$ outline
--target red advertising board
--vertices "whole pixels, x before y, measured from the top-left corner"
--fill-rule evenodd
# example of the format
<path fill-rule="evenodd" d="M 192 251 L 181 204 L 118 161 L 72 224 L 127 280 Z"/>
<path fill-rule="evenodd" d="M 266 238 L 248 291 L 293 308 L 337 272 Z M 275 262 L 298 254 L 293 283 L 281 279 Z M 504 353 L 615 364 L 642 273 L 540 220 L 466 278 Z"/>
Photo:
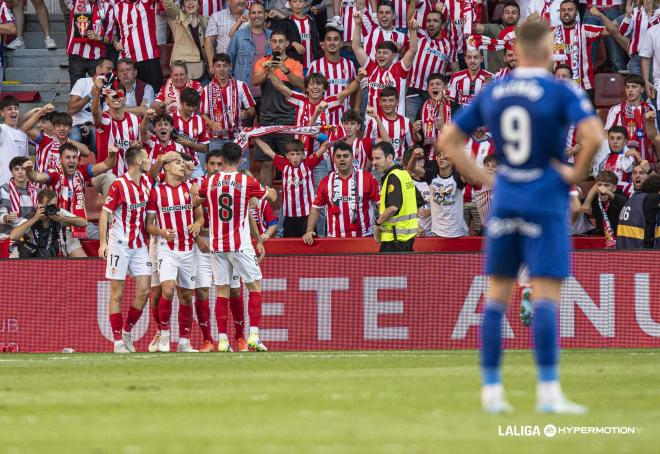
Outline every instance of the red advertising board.
<path fill-rule="evenodd" d="M 300 256 L 271 256 L 264 262 L 262 339 L 271 350 L 472 349 L 478 346 L 477 336 L 487 280 L 481 273 L 482 254 L 476 253 L 442 253 L 437 254 Z M 112 346 L 108 315 L 108 283 L 104 278 L 104 263 L 96 259 L 78 260 L 0 260 L 0 345 L 15 345 L 20 352 L 55 352 L 68 347 L 78 351 L 110 351 Z M 564 282 L 560 313 L 562 347 L 577 348 L 624 347 L 659 347 L 660 340 L 660 251 L 622 252 L 594 251 L 574 253 L 573 275 Z M 530 331 L 519 323 L 517 298 L 505 317 L 504 334 L 508 348 L 529 348 Z M 145 350 L 155 328 L 146 310 L 134 331 L 137 349 Z M 124 300 L 126 310 L 135 291 L 129 280 Z M 173 341 L 176 341 L 176 300 L 173 312 Z M 200 342 L 199 329 L 193 326 L 193 345 Z"/>

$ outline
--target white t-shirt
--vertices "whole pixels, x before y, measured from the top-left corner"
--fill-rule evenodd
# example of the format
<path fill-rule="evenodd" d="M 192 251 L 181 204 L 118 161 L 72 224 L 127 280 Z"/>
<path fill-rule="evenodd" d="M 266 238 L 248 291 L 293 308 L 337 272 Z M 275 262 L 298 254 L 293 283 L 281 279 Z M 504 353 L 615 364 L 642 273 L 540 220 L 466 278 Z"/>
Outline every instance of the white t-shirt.
<path fill-rule="evenodd" d="M 455 238 L 467 235 L 469 231 L 464 219 L 463 210 L 464 184 L 454 170 L 453 174 L 446 178 L 439 176 L 433 179 L 430 185 L 431 197 L 431 207 L 432 233 L 436 236 L 448 238 Z"/>
<path fill-rule="evenodd" d="M 93 122 L 91 94 L 93 86 L 93 79 L 90 77 L 86 77 L 77 80 L 70 93 L 71 96 L 78 96 L 82 98 L 89 95 L 89 102 L 78 112 L 72 116 L 74 126 L 78 125 L 82 125 L 87 122 Z"/>
<path fill-rule="evenodd" d="M 550 24 L 551 27 L 555 27 L 561 25 L 560 15 L 559 13 L 560 7 L 562 0 L 553 0 L 549 6 Z M 536 13 L 540 15 L 545 5 L 545 0 L 530 0 L 526 10 L 525 18 L 533 13 Z M 522 24 L 524 20 L 521 13 L 521 19 L 519 23 Z M 522 6 L 521 7 L 521 12 L 523 11 Z"/>
<path fill-rule="evenodd" d="M 22 130 L 11 127 L 5 124 L 0 124 L 0 186 L 10 181 L 12 175 L 9 166 L 10 161 L 15 157 L 28 157 L 28 137 Z"/>
<path fill-rule="evenodd" d="M 429 209 L 431 200 L 431 194 L 429 186 L 425 181 L 420 181 L 413 179 L 413 182 L 417 189 L 420 193 L 425 201 L 425 203 L 422 207 L 418 207 L 419 210 L 424 209 Z M 430 236 L 431 232 L 431 217 L 424 218 L 418 217 L 419 229 L 423 231 L 425 236 Z"/>
<path fill-rule="evenodd" d="M 653 58 L 653 84 L 657 90 L 660 86 L 660 23 L 648 29 L 640 45 L 639 52 L 640 57 Z"/>

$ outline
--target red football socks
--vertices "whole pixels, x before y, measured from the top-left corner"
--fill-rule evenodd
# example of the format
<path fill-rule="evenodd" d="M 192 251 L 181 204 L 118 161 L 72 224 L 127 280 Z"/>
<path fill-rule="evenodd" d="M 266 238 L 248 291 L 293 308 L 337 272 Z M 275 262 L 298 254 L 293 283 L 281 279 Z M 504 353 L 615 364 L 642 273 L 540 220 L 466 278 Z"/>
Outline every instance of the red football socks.
<path fill-rule="evenodd" d="M 155 322 L 158 329 L 160 330 L 160 319 L 159 315 L 158 308 L 157 306 L 151 306 L 150 309 L 151 314 Z"/>
<path fill-rule="evenodd" d="M 179 338 L 189 338 L 191 329 L 192 319 L 192 305 L 185 305 L 180 303 L 179 306 L 178 316 L 179 330 Z"/>
<path fill-rule="evenodd" d="M 216 301 L 215 312 L 216 319 L 218 332 L 226 334 L 227 333 L 228 323 L 229 299 L 224 297 L 217 297 Z"/>
<path fill-rule="evenodd" d="M 115 341 L 122 341 L 122 328 L 123 320 L 122 313 L 120 312 L 118 313 L 111 313 L 109 316 L 110 325 L 112 330 L 113 337 Z"/>
<path fill-rule="evenodd" d="M 172 301 L 161 297 L 158 304 L 158 313 L 160 321 L 161 330 L 169 331 L 169 325 L 171 316 L 172 308 Z"/>
<path fill-rule="evenodd" d="M 143 312 L 143 309 L 138 309 L 132 306 L 131 306 L 128 313 L 124 326 L 124 331 L 129 332 L 132 330 L 135 325 L 139 320 Z"/>
<path fill-rule="evenodd" d="M 248 298 L 248 311 L 250 322 L 250 327 L 259 327 L 261 322 L 262 313 L 261 296 L 261 292 L 250 291 Z"/>
<path fill-rule="evenodd" d="M 236 339 L 240 338 L 244 338 L 244 308 L 242 296 L 237 298 L 230 298 L 229 303 L 233 319 L 234 320 L 235 336 Z"/>
<path fill-rule="evenodd" d="M 212 341 L 211 329 L 210 320 L 210 308 L 208 300 L 202 300 L 198 301 L 195 301 L 195 309 L 197 317 L 199 327 L 202 333 L 204 341 Z"/>

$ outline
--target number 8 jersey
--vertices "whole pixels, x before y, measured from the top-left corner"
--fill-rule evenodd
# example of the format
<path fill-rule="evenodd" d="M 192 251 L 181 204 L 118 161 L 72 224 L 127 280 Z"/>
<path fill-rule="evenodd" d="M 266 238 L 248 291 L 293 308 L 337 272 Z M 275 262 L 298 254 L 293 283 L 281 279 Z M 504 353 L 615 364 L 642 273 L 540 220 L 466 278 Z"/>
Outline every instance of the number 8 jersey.
<path fill-rule="evenodd" d="M 208 212 L 210 247 L 212 252 L 233 252 L 252 248 L 248 221 L 249 213 L 249 199 L 255 197 L 260 200 L 266 195 L 267 191 L 255 178 L 238 172 L 221 172 L 204 179 L 199 190 L 199 197 L 208 201 L 209 208 Z"/>
<path fill-rule="evenodd" d="M 499 161 L 494 194 L 493 208 L 522 208 L 529 211 L 560 213 L 563 217 L 567 213 L 568 187 L 550 163 L 554 160 L 564 162 L 565 142 L 570 123 L 578 124 L 584 119 L 595 115 L 592 105 L 583 93 L 569 83 L 555 80 L 548 71 L 538 68 L 518 68 L 510 73 L 509 77 L 491 83 L 454 117 L 454 122 L 464 133 L 469 134 L 479 126 L 486 126 L 492 135 Z"/>

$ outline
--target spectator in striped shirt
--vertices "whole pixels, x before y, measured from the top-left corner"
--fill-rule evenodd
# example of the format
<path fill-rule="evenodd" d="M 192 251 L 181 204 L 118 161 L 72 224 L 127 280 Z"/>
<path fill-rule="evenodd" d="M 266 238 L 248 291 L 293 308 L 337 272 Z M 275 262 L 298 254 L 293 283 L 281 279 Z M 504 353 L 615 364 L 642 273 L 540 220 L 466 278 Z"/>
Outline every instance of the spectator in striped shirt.
<path fill-rule="evenodd" d="M 383 141 L 391 142 L 395 151 L 395 162 L 399 163 L 405 150 L 415 142 L 421 141 L 420 131 L 421 127 L 420 123 L 415 129 L 410 120 L 397 112 L 397 107 L 399 103 L 399 93 L 392 87 L 384 87 L 380 95 L 379 102 L 382 114 L 371 115 L 365 128 L 364 136 L 374 140 L 379 139 Z M 382 123 L 380 125 L 376 120 L 378 117 Z M 368 115 L 372 110 L 368 110 Z"/>
<path fill-rule="evenodd" d="M 629 43 L 626 48 L 630 57 L 628 68 L 631 74 L 642 74 L 641 67 L 641 59 L 639 52 L 641 44 L 648 30 L 652 27 L 660 22 L 660 0 L 643 0 L 640 4 L 636 6 L 633 0 L 626 1 L 626 11 L 620 25 L 619 32 L 625 38 L 629 39 Z"/>
<path fill-rule="evenodd" d="M 503 39 L 517 26 L 520 16 L 520 6 L 513 0 L 508 0 L 504 5 L 502 15 L 502 23 L 474 24 L 473 29 L 474 33 L 487 36 L 491 38 Z M 494 73 L 505 67 L 504 50 L 488 50 L 486 65 L 488 71 Z"/>
<path fill-rule="evenodd" d="M 622 0 L 580 0 L 580 3 L 586 4 L 585 12 L 583 18 L 583 23 L 591 25 L 601 26 L 605 26 L 604 18 L 613 21 L 620 17 L 624 12 L 622 5 Z M 618 45 L 613 37 L 607 37 L 605 42 L 608 58 L 615 71 L 625 70 L 627 62 L 626 59 L 626 53 L 623 48 Z M 595 61 L 597 57 L 597 44 L 593 43 L 591 50 L 591 59 Z"/>
<path fill-rule="evenodd" d="M 54 112 L 52 104 L 47 104 L 38 110 L 31 116 L 26 119 L 21 128 L 28 136 L 31 140 L 37 144 L 36 155 L 36 167 L 38 171 L 45 171 L 53 167 L 58 167 L 60 163 L 59 149 L 62 144 L 71 143 L 79 150 L 81 156 L 85 157 L 89 156 L 90 152 L 89 148 L 83 144 L 68 138 L 72 128 L 72 119 L 69 114 L 61 112 Z M 45 131 L 36 127 L 37 123 L 41 119 L 49 112 L 52 112 L 50 118 L 53 129 L 54 135 L 50 135 Z"/>
<path fill-rule="evenodd" d="M 468 48 L 465 53 L 465 61 L 468 69 L 453 73 L 449 83 L 449 97 L 452 102 L 452 111 L 455 111 L 459 107 L 470 103 L 473 98 L 492 80 L 493 74 L 482 69 L 481 65 L 484 60 L 480 51 L 472 48 Z"/>
<path fill-rule="evenodd" d="M 317 151 L 305 158 L 304 144 L 299 140 L 295 139 L 289 142 L 285 158 L 277 154 L 264 142 L 256 137 L 255 142 L 266 155 L 272 159 L 274 164 L 282 173 L 282 187 L 283 195 L 282 210 L 284 214 L 283 225 L 283 237 L 302 237 L 307 230 L 307 220 L 314 197 L 314 183 L 312 177 L 314 169 L 321 161 L 328 148 L 328 141 L 324 142 Z"/>
<path fill-rule="evenodd" d="M 281 21 L 279 26 L 285 30 L 287 38 L 291 45 L 298 55 L 288 54 L 300 61 L 303 66 L 303 72 L 306 75 L 312 61 L 322 56 L 319 35 L 314 19 L 304 13 L 305 7 L 305 0 L 289 0 L 292 13 L 290 17 Z"/>
<path fill-rule="evenodd" d="M 17 226 L 20 221 L 29 219 L 33 216 L 37 205 L 37 199 L 38 187 L 28 180 L 26 171 L 23 166 L 28 159 L 25 157 L 15 157 L 9 163 L 9 167 L 12 176 L 10 181 L 0 187 L 0 237 L 8 235 L 13 227 Z"/>
<path fill-rule="evenodd" d="M 476 206 L 483 225 L 487 225 L 488 218 L 491 210 L 492 188 L 491 186 L 484 185 L 474 191 L 473 199 Z M 484 158 L 483 166 L 484 172 L 487 174 L 494 175 L 498 163 L 496 155 L 492 154 Z"/>

